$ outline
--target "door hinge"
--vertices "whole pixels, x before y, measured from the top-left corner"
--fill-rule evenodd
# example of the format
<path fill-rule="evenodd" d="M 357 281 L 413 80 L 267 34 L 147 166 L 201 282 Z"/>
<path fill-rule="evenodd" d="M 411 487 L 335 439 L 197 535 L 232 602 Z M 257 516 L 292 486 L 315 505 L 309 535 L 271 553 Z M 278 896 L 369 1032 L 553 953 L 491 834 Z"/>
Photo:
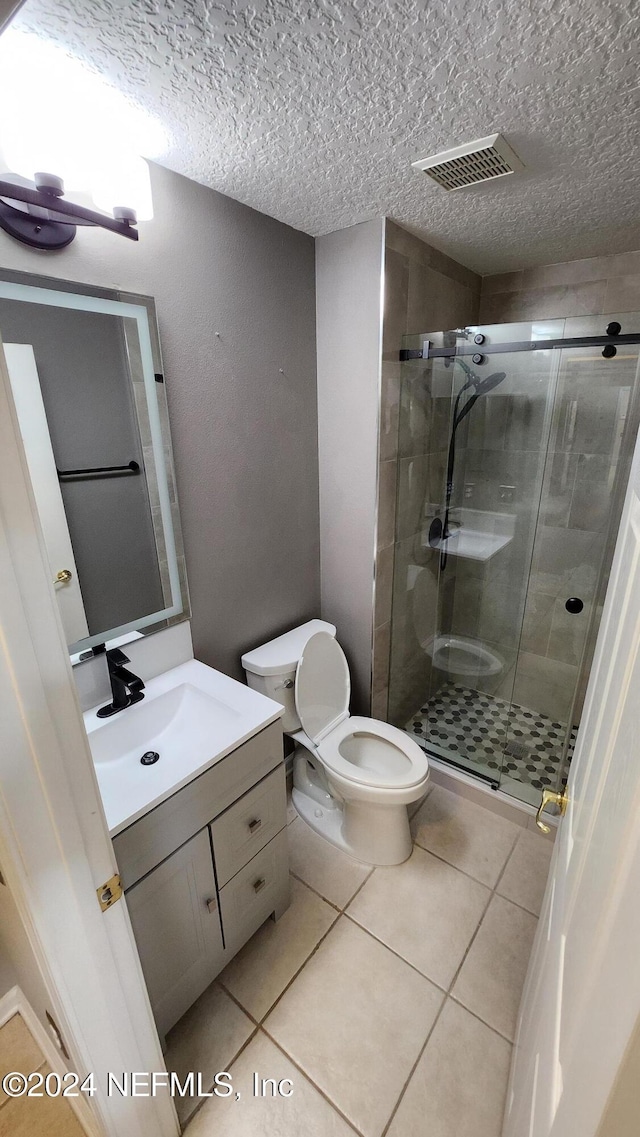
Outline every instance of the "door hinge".
<path fill-rule="evenodd" d="M 96 891 L 101 910 L 105 911 L 121 898 L 123 893 L 120 875 L 115 873 L 109 880 L 99 887 Z"/>

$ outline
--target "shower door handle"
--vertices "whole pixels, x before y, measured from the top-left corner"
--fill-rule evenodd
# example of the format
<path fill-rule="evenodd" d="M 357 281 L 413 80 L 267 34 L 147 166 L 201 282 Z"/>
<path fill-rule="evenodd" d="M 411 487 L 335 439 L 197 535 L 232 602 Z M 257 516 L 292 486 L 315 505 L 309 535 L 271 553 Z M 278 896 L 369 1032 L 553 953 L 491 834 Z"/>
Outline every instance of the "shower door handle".
<path fill-rule="evenodd" d="M 548 834 L 550 832 L 550 828 L 542 819 L 543 812 L 548 804 L 553 804 L 557 805 L 561 816 L 564 816 L 569 800 L 566 794 L 559 793 L 546 789 L 542 793 L 541 803 L 536 814 L 536 824 L 541 831 Z"/>

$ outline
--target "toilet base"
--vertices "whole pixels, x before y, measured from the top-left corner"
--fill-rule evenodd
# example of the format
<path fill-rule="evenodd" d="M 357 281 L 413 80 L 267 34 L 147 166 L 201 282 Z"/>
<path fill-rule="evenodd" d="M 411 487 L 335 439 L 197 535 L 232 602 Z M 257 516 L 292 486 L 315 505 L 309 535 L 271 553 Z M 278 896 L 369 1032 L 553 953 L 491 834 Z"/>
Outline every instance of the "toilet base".
<path fill-rule="evenodd" d="M 412 854 L 412 843 L 406 806 L 388 806 L 378 807 L 365 803 L 338 803 L 334 798 L 329 808 L 294 786 L 292 793 L 292 801 L 300 817 L 319 835 L 354 859 L 367 864 L 382 866 L 389 866 L 402 863 Z"/>

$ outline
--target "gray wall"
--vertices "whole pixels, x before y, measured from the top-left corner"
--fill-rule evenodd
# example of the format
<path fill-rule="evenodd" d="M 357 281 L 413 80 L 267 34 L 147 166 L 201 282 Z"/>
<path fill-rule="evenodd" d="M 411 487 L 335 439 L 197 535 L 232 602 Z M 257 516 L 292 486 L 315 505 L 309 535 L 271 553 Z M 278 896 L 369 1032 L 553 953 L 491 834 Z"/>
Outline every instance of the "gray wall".
<path fill-rule="evenodd" d="M 334 622 L 351 666 L 353 712 L 369 713 L 370 701 L 373 618 L 373 574 L 376 534 L 377 445 L 380 387 L 384 221 L 380 219 L 318 238 L 316 244 L 317 327 L 318 331 L 318 422 L 320 481 L 320 519 L 322 586 L 322 617 Z"/>
<path fill-rule="evenodd" d="M 192 608 L 195 655 L 203 661 L 239 677 L 241 651 L 319 613 L 318 483 L 313 239 L 194 182 L 152 164 L 155 220 L 141 224 L 138 245 L 108 233 L 80 230 L 73 244 L 56 255 L 38 254 L 0 232 L 0 266 L 153 295 L 156 299 L 163 352 Z"/>

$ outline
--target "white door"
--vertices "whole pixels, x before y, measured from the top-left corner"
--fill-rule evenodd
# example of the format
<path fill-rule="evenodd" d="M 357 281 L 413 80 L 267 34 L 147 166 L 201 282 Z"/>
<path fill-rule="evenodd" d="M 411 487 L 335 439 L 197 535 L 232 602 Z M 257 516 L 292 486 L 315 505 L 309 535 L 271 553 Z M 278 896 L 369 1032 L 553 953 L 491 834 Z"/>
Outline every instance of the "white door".
<path fill-rule="evenodd" d="M 97 894 L 117 870 L 74 685 L 11 393 L 10 382 L 0 339 L 0 866 L 37 960 L 50 1005 L 78 1073 L 95 1075 L 95 1093 L 90 1102 L 96 1117 L 96 1130 L 110 1137 L 174 1137 L 179 1132 L 175 1110 L 166 1093 L 146 1098 L 107 1095 L 107 1071 L 163 1071 L 163 1061 L 125 902 L 121 900 L 102 912 Z"/>
<path fill-rule="evenodd" d="M 28 344 L 15 344 L 5 343 L 4 347 L 15 407 L 44 538 L 62 622 L 68 644 L 75 644 L 89 635 L 84 605 L 61 491 L 49 431 L 33 347 Z M 57 580 L 59 572 L 65 579 Z"/>
<path fill-rule="evenodd" d="M 560 824 L 548 886 L 523 996 L 503 1137 L 594 1137 L 640 1011 L 640 451 L 637 446 L 576 752 L 569 777 L 567 811 Z"/>

